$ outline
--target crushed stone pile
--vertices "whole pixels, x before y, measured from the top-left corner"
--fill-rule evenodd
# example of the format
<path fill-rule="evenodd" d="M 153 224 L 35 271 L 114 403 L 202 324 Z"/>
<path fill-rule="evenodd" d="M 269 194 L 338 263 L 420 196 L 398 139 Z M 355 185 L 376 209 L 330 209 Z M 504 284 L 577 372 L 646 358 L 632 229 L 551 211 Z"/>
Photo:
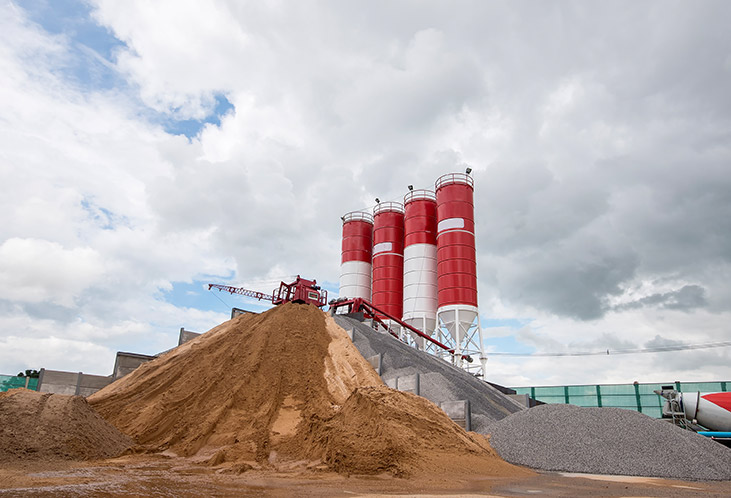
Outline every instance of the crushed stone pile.
<path fill-rule="evenodd" d="M 587 408 L 557 404 L 539 406 L 511 415 L 489 427 L 490 445 L 507 461 L 540 470 L 674 478 L 692 480 L 731 480 L 731 449 L 697 434 L 679 428 L 665 421 L 657 420 L 637 412 L 616 408 Z"/>
<path fill-rule="evenodd" d="M 132 440 L 122 433 L 96 413 L 83 397 L 44 393 L 23 389 L 15 389 L 5 392 L 0 392 L 0 462 L 6 463 L 13 462 L 43 460 L 89 460 L 109 458 L 120 455 L 133 444 Z"/>
<path fill-rule="evenodd" d="M 418 350 L 400 341 L 394 339 L 391 335 L 378 332 L 367 324 L 345 315 L 335 315 L 334 320 L 344 328 L 353 330 L 353 343 L 365 359 L 381 353 L 381 377 L 387 384 L 397 378 L 419 374 L 420 378 L 420 395 L 437 404 L 447 401 L 469 400 L 471 413 L 471 430 L 481 433 L 491 424 L 511 414 L 526 408 L 475 376 L 434 356 Z"/>
<path fill-rule="evenodd" d="M 242 314 L 143 366 L 88 398 L 90 403 L 108 420 L 135 439 L 142 451 L 169 452 L 229 471 L 240 472 L 252 468 L 335 470 L 347 474 L 390 472 L 395 475 L 408 475 L 438 452 L 459 456 L 465 454 L 502 475 L 529 472 L 503 462 L 479 436 L 469 436 L 429 401 L 387 389 L 371 366 L 363 359 L 345 333 L 330 317 L 313 306 L 287 303 L 259 315 Z"/>

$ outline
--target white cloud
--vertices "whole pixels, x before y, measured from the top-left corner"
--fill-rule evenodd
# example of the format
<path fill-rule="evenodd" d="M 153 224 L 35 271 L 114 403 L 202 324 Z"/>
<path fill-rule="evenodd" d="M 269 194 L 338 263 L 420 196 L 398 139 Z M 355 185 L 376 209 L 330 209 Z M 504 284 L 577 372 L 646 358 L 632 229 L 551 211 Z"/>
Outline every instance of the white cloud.
<path fill-rule="evenodd" d="M 103 274 L 103 268 L 101 258 L 98 252 L 88 247 L 65 249 L 60 244 L 44 240 L 10 238 L 0 245 L 0 299 L 34 303 L 47 302 L 69 307 L 76 305 L 75 301 L 80 293 Z"/>
<path fill-rule="evenodd" d="M 63 73 L 76 62 L 74 32 L 50 36 L 12 2 L 0 22 L 0 172 L 4 178 L 0 203 L 0 331 L 0 338 L 16 351 L 27 351 L 26 341 L 48 345 L 51 338 L 105 348 L 157 350 L 169 348 L 180 325 L 204 331 L 225 316 L 169 303 L 165 295 L 177 283 L 233 274 L 240 283 L 295 274 L 337 282 L 341 214 L 372 205 L 374 198 L 400 200 L 407 184 L 429 188 L 438 175 L 470 165 L 475 172 L 481 308 L 483 316 L 520 319 L 531 324 L 517 339 L 537 347 L 602 347 L 609 339 L 641 345 L 656 337 L 693 342 L 723 340 L 728 311 L 731 240 L 728 163 L 731 158 L 731 100 L 729 96 L 727 5 L 711 2 L 698 6 L 624 3 L 584 8 L 581 3 L 502 4 L 468 3 L 458 9 L 439 2 L 418 4 L 183 2 L 93 2 L 93 17 L 123 42 L 104 66 L 115 70 L 116 85 L 97 89 L 77 84 Z M 668 375 L 674 367 L 646 361 L 641 356 L 586 364 L 585 360 L 491 360 L 506 383 L 644 380 L 641 376 Z M 218 95 L 224 95 L 235 109 L 190 139 L 165 133 L 157 120 L 207 117 Z M 723 353 L 682 353 L 708 363 L 695 369 L 684 359 L 677 375 L 729 377 Z"/>

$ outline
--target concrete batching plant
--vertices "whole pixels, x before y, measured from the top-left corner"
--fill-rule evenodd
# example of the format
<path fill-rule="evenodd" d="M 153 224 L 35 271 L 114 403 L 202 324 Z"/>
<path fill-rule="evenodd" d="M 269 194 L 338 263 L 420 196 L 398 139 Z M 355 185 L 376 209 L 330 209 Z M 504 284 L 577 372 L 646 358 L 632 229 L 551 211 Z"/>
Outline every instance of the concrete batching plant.
<path fill-rule="evenodd" d="M 482 336 L 477 305 L 477 285 L 473 195 L 473 178 L 467 173 L 450 173 L 437 179 L 434 191 L 411 189 L 405 196 L 403 205 L 397 202 L 378 202 L 373 211 L 374 216 L 364 212 L 352 212 L 343 216 L 342 260 L 340 282 L 340 298 L 360 298 L 372 301 L 374 307 L 410 325 L 403 330 L 391 320 L 387 320 L 390 329 L 404 341 L 445 359 L 476 374 L 484 373 L 486 359 L 482 345 Z M 434 342 L 424 339 L 424 333 L 434 338 Z M 480 358 L 479 364 L 467 361 Z M 418 331 L 405 330 L 412 327 Z"/>

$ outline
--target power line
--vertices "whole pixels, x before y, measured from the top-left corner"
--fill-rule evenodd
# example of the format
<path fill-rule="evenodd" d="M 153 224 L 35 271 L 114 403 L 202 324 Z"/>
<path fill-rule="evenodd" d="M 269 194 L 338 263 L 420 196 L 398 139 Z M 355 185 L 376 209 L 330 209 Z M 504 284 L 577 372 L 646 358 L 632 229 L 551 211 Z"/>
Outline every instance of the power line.
<path fill-rule="evenodd" d="M 210 289 L 209 288 L 209 292 L 226 306 L 227 309 L 229 309 L 232 307 L 229 305 L 225 302 L 215 293 Z"/>
<path fill-rule="evenodd" d="M 711 343 L 682 345 L 675 345 L 659 346 L 648 348 L 622 349 L 595 351 L 571 352 L 561 353 L 557 352 L 545 353 L 526 353 L 504 352 L 487 352 L 488 356 L 534 357 L 556 357 L 579 356 L 618 355 L 657 353 L 676 351 L 722 348 L 731 346 L 731 340 Z"/>

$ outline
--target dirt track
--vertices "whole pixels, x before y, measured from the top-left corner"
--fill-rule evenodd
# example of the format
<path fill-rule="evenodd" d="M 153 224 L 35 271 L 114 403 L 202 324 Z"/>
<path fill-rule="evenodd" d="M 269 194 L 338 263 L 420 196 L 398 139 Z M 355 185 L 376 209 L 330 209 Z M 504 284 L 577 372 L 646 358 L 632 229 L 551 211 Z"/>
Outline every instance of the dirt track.
<path fill-rule="evenodd" d="M 386 495 L 427 496 L 431 495 L 450 496 L 574 496 L 721 497 L 731 496 L 731 482 L 690 482 L 645 478 L 625 478 L 618 476 L 563 476 L 559 474 L 541 474 L 519 477 L 486 477 L 463 475 L 450 480 L 442 475 L 424 475 L 411 479 L 395 478 L 389 474 L 347 477 L 333 472 L 320 473 L 249 471 L 239 474 L 222 474 L 213 469 L 195 464 L 188 459 L 149 455 L 133 455 L 105 461 L 89 462 L 45 462 L 0 469 L 0 496 L 176 496 L 381 496 Z"/>

